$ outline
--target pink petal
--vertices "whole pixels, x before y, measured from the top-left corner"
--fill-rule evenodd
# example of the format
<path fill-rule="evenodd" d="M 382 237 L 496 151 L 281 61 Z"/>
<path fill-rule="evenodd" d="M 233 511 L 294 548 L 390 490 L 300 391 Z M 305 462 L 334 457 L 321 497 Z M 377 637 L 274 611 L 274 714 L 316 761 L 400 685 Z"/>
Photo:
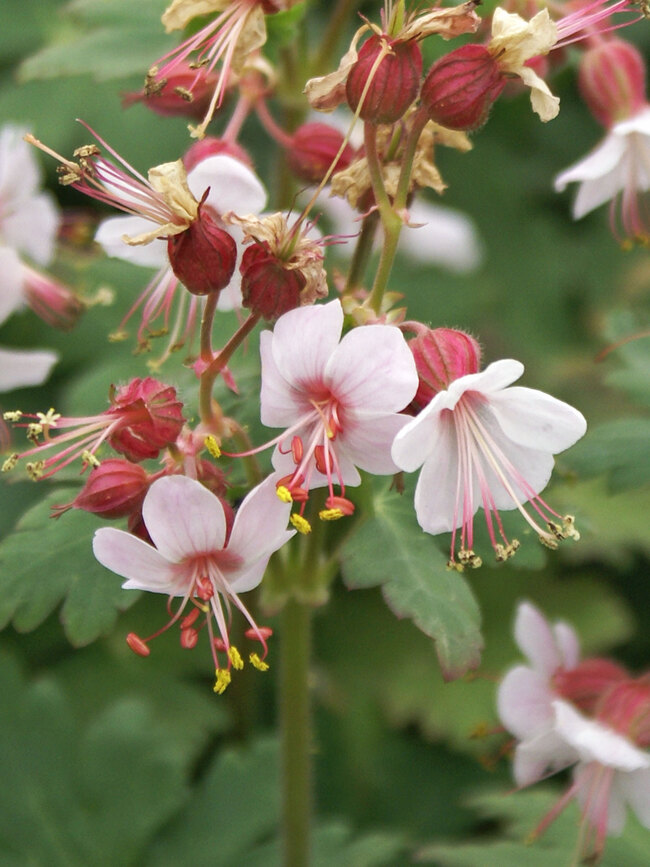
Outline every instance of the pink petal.
<path fill-rule="evenodd" d="M 123 586 L 127 589 L 137 589 L 174 595 L 182 594 L 174 584 L 175 572 L 173 565 L 154 548 L 140 539 L 124 531 L 113 528 L 101 528 L 95 532 L 93 540 L 93 552 L 97 560 L 104 566 L 127 580 Z"/>
<path fill-rule="evenodd" d="M 570 405 L 540 391 L 523 387 L 514 386 L 490 395 L 489 401 L 494 417 L 507 437 L 516 443 L 532 449 L 555 454 L 564 450 L 575 443 L 586 432 L 586 421 L 581 413 Z"/>
<path fill-rule="evenodd" d="M 279 371 L 273 356 L 273 347 L 274 335 L 269 331 L 263 331 L 260 335 L 260 348 L 262 373 L 261 382 L 261 422 L 268 427 L 288 427 L 293 424 L 304 414 L 306 406 L 305 395 L 295 389 Z"/>
<path fill-rule="evenodd" d="M 518 786 L 525 786 L 530 785 L 549 773 L 553 773 L 568 766 L 577 760 L 576 753 L 560 739 L 552 729 L 542 731 L 539 735 L 523 742 L 516 747 L 513 765 L 513 775 Z"/>
<path fill-rule="evenodd" d="M 636 814 L 641 824 L 650 829 L 650 769 L 644 769 L 617 775 L 617 780 L 622 795 Z"/>
<path fill-rule="evenodd" d="M 372 325 L 355 328 L 346 335 L 328 360 L 325 371 L 325 379 L 333 393 L 345 408 L 375 412 L 398 412 L 406 407 L 414 397 L 418 384 L 418 378 L 413 357 L 400 330 L 393 326 Z"/>
<path fill-rule="evenodd" d="M 291 384 L 309 393 L 321 394 L 325 388 L 324 373 L 327 362 L 339 343 L 343 322 L 343 311 L 339 301 L 335 300 L 327 304 L 304 307 L 290 311 L 279 318 L 273 332 L 272 352 L 279 373 Z"/>
<path fill-rule="evenodd" d="M 143 519 L 153 542 L 160 553 L 170 562 L 176 563 L 199 554 L 209 554 L 224 548 L 226 525 L 223 507 L 217 497 L 199 482 L 184 476 L 165 476 L 152 483 L 143 503 Z"/>
<path fill-rule="evenodd" d="M 555 643 L 555 637 L 548 622 L 538 608 L 527 602 L 523 602 L 518 606 L 514 631 L 515 639 L 519 647 L 529 660 L 536 671 L 544 678 L 549 678 L 560 666 L 562 662 Z M 549 705 L 548 712 L 553 713 Z"/>
<path fill-rule="evenodd" d="M 12 313 L 20 309 L 24 305 L 23 286 L 23 275 L 22 264 L 18 255 L 13 248 L 6 246 L 0 246 L 0 323 L 4 322 Z"/>
<path fill-rule="evenodd" d="M 53 366 L 59 358 L 55 353 L 47 351 L 10 350 L 0 349 L 0 392 L 8 391 L 18 388 L 39 385 L 47 379 Z"/>
<path fill-rule="evenodd" d="M 255 174 L 236 158 L 220 154 L 207 158 L 196 165 L 188 174 L 188 185 L 195 198 L 200 201 L 208 187 L 210 191 L 205 202 L 220 215 L 232 212 L 242 216 L 249 214 L 257 214 L 265 207 L 267 195 L 266 191 Z"/>
<path fill-rule="evenodd" d="M 409 419 L 396 436 L 392 449 L 392 457 L 396 464 L 403 470 L 411 472 L 419 468 L 432 455 L 434 448 L 439 448 L 441 433 L 438 429 L 441 424 L 441 413 L 446 397 L 446 393 L 440 393 L 414 418 Z M 446 446 L 456 452 L 455 443 L 450 440 Z M 445 453 L 442 458 L 447 461 L 450 456 Z"/>
<path fill-rule="evenodd" d="M 533 669 L 523 666 L 518 666 L 508 671 L 500 684 L 497 695 L 497 705 L 499 717 L 508 731 L 515 735 L 518 740 L 528 740 L 540 732 L 552 728 L 554 720 L 552 704 L 553 694 L 545 677 Z"/>
<path fill-rule="evenodd" d="M 594 762 L 623 771 L 634 771 L 650 767 L 650 755 L 639 749 L 629 740 L 603 724 L 586 718 L 565 701 L 555 700 L 553 706 L 556 718 L 555 729 L 562 739 L 576 750 L 584 762 Z"/>
<path fill-rule="evenodd" d="M 53 259 L 56 236 L 60 220 L 58 208 L 50 195 L 44 193 L 24 200 L 3 218 L 0 233 L 6 242 L 30 258 L 39 265 L 47 265 Z"/>
<path fill-rule="evenodd" d="M 398 251 L 419 262 L 437 264 L 457 273 L 466 273 L 475 269 L 480 265 L 483 255 L 475 224 L 469 217 L 457 210 L 432 204 L 416 199 L 409 209 L 409 221 L 412 225 L 404 226 L 400 237 Z"/>
<path fill-rule="evenodd" d="M 143 233 L 151 231 L 153 227 L 151 222 L 141 217 L 134 216 L 108 218 L 101 223 L 95 234 L 95 241 L 101 245 L 106 255 L 136 264 L 145 267 L 160 268 L 169 264 L 166 240 L 157 239 L 148 244 L 140 245 L 129 245 L 123 240 L 123 236 L 135 237 Z"/>
<path fill-rule="evenodd" d="M 448 389 L 449 401 L 446 405 L 450 409 L 454 407 L 459 398 L 468 391 L 474 391 L 484 395 L 492 395 L 511 385 L 515 381 L 520 378 L 524 371 L 524 366 L 518 361 L 511 359 L 502 359 L 492 363 L 482 371 L 461 377 L 450 384 Z"/>
<path fill-rule="evenodd" d="M 342 447 L 355 466 L 368 472 L 379 475 L 388 475 L 398 472 L 399 468 L 391 457 L 391 448 L 396 435 L 409 421 L 409 417 L 399 414 L 395 414 L 367 417 L 363 414 L 351 413 L 346 412 L 344 432 L 341 436 Z"/>
<path fill-rule="evenodd" d="M 563 622 L 557 622 L 553 627 L 556 643 L 562 660 L 562 664 L 564 668 L 569 670 L 576 667 L 580 659 L 580 646 L 578 637 L 572 627 Z"/>
<path fill-rule="evenodd" d="M 454 517 L 457 497 L 458 475 L 458 461 L 455 434 L 448 426 L 439 425 L 434 429 L 435 439 L 432 435 L 432 453 L 423 465 L 416 488 L 414 500 L 418 522 L 425 531 L 434 534 L 450 531 L 461 525 L 463 517 L 460 507 L 455 522 Z M 478 493 L 473 486 L 471 493 L 473 502 L 472 515 L 476 512 L 480 504 Z"/>
<path fill-rule="evenodd" d="M 624 828 L 626 816 L 624 799 L 618 789 L 617 780 L 618 775 L 612 768 L 604 768 L 597 763 L 579 764 L 574 772 L 574 780 L 577 787 L 576 797 L 583 811 L 584 818 L 596 831 L 601 829 L 607 834 L 616 836 L 621 834 Z"/>

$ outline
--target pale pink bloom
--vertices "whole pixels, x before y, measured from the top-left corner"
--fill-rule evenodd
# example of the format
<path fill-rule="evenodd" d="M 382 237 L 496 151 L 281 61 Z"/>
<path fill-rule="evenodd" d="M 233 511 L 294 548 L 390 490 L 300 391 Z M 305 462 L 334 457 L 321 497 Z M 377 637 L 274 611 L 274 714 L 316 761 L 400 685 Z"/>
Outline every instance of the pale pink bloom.
<path fill-rule="evenodd" d="M 555 548 L 559 539 L 577 535 L 570 516 L 562 518 L 539 497 L 551 477 L 555 454 L 575 443 L 586 431 L 586 422 L 581 413 L 567 404 L 537 390 L 509 385 L 522 375 L 524 368 L 520 362 L 508 359 L 494 362 L 481 372 L 467 374 L 452 381 L 446 390 L 440 391 L 420 413 L 398 432 L 392 450 L 393 461 L 402 469 L 411 472 L 422 466 L 415 494 L 415 507 L 420 526 L 428 533 L 452 532 L 450 567 L 480 566 L 480 559 L 473 551 L 473 518 L 480 506 L 484 509 L 489 535 L 498 560 L 512 556 L 519 542 L 507 540 L 498 510 L 517 509 L 543 542 Z M 460 532 L 459 563 L 454 559 L 458 528 Z"/>
<path fill-rule="evenodd" d="M 184 476 L 161 477 L 151 485 L 142 507 L 143 520 L 153 545 L 124 531 L 112 528 L 101 528 L 94 535 L 93 552 L 101 564 L 126 579 L 123 588 L 143 590 L 180 598 L 181 602 L 162 631 L 177 623 L 181 626 L 181 642 L 184 647 L 195 646 L 198 628 L 205 627 L 209 636 L 211 650 L 217 672 L 221 669 L 216 653 L 222 650 L 227 656 L 226 669 L 240 666 L 229 639 L 229 625 L 233 606 L 242 613 L 265 651 L 268 630 L 258 627 L 239 595 L 260 585 L 269 557 L 295 534 L 287 529 L 289 507 L 278 502 L 275 491 L 275 477 L 270 477 L 248 494 L 237 511 L 231 531 L 227 534 L 227 519 L 221 500 L 199 482 Z M 147 643 L 149 638 L 129 642 L 133 649 L 145 656 L 148 652 Z M 202 626 L 195 611 L 206 618 Z"/>
<path fill-rule="evenodd" d="M 328 507 L 336 508 L 339 498 L 334 496 L 334 485 L 338 485 L 343 499 L 346 485 L 355 486 L 361 482 L 357 468 L 376 474 L 391 474 L 398 470 L 390 454 L 391 442 L 409 418 L 399 413 L 411 402 L 417 388 L 417 375 L 413 358 L 400 331 L 395 326 L 371 325 L 354 328 L 341 339 L 344 318 L 341 303 L 337 299 L 327 304 L 295 309 L 280 317 L 273 331 L 262 331 L 260 344 L 262 363 L 261 418 L 265 426 L 286 428 L 271 444 L 277 444 L 273 457 L 274 468 L 285 477 L 283 484 L 292 493 L 327 485 L 329 492 Z"/>
<path fill-rule="evenodd" d="M 650 106 L 646 105 L 640 112 L 613 125 L 601 143 L 587 156 L 557 176 L 555 180 L 555 189 L 562 192 L 569 183 L 578 182 L 579 187 L 573 208 L 573 219 L 578 219 L 606 202 L 610 201 L 610 221 L 614 235 L 636 240 L 647 240 L 650 235 L 650 216 L 646 194 L 650 188 Z"/>
<path fill-rule="evenodd" d="M 579 641 L 573 629 L 562 621 L 551 625 L 537 608 L 527 601 L 518 606 L 514 630 L 516 643 L 528 659 L 530 665 L 519 665 L 507 672 L 499 687 L 497 700 L 499 717 L 506 729 L 516 737 L 519 742 L 515 750 L 513 772 L 518 786 L 525 786 L 538 780 L 549 770 L 556 770 L 576 760 L 575 751 L 566 745 L 554 729 L 555 719 L 553 700 L 559 697 L 552 680 L 557 671 L 574 669 L 579 661 Z"/>

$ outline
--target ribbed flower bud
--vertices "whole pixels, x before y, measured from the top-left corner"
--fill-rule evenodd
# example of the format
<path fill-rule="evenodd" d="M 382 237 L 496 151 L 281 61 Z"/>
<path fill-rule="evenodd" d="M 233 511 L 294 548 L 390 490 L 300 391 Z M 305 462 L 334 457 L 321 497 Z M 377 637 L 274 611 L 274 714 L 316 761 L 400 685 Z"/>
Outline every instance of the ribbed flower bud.
<path fill-rule="evenodd" d="M 630 679 L 616 685 L 604 696 L 596 716 L 597 720 L 604 723 L 642 747 L 650 747 L 650 682 L 647 676 L 636 679 Z"/>
<path fill-rule="evenodd" d="M 314 122 L 304 124 L 296 130 L 292 137 L 291 145 L 287 150 L 287 158 L 290 168 L 297 177 L 306 182 L 316 184 L 321 182 L 334 160 L 342 145 L 344 138 L 343 134 L 335 128 L 323 123 Z M 354 150 L 347 144 L 336 163 L 336 170 L 341 170 L 348 167 L 353 159 Z"/>
<path fill-rule="evenodd" d="M 583 53 L 579 69 L 579 85 L 581 93 L 591 112 L 604 127 L 609 128 L 617 122 L 632 116 L 642 109 L 646 103 L 646 72 L 644 60 L 638 49 L 629 43 L 618 39 L 611 39 L 595 45 Z"/>
<path fill-rule="evenodd" d="M 470 130 L 480 127 L 486 120 L 492 106 L 506 85 L 507 79 L 500 69 L 496 60 L 484 45 L 468 44 L 457 49 L 442 57 L 432 65 L 422 85 L 421 102 L 431 120 L 449 129 Z"/>
<path fill-rule="evenodd" d="M 237 252 L 236 243 L 229 233 L 219 226 L 206 207 L 199 205 L 197 216 L 183 232 L 168 237 L 168 254 L 171 267 L 178 278 L 192 294 L 201 296 L 219 292 L 229 284 L 236 266 Z"/>
<path fill-rule="evenodd" d="M 182 414 L 182 404 L 178 399 L 174 388 L 152 378 L 148 377 L 144 379 L 136 378 L 126 385 L 115 390 L 111 396 L 111 406 L 107 414 L 119 418 L 121 423 L 117 430 L 108 437 L 109 445 L 133 462 L 157 457 L 160 450 L 174 443 L 178 437 L 185 421 Z"/>
<path fill-rule="evenodd" d="M 447 389 L 451 382 L 468 374 L 477 373 L 480 368 L 481 350 L 476 340 L 464 332 L 447 328 L 430 329 L 423 325 L 412 327 L 417 336 L 409 341 L 409 346 L 414 357 L 419 379 L 419 384 L 413 403 L 420 407 L 426 406 L 437 393 Z"/>
<path fill-rule="evenodd" d="M 357 60 L 349 71 L 346 86 L 346 95 L 349 106 L 356 112 L 365 90 L 367 88 L 360 112 L 360 117 L 364 120 L 379 124 L 393 123 L 403 117 L 417 96 L 422 72 L 422 55 L 418 44 L 413 41 L 389 41 L 386 36 L 373 35 L 361 47 Z M 385 43 L 389 44 L 390 50 L 377 65 L 373 74 L 373 68 Z"/>
<path fill-rule="evenodd" d="M 180 116 L 200 120 L 208 109 L 218 78 L 215 73 L 193 67 L 186 61 L 179 61 L 172 70 L 161 75 L 155 67 L 150 70 L 146 78 L 144 87 L 141 91 L 124 94 L 121 102 L 125 108 L 137 102 L 141 102 L 157 114 L 164 116 Z"/>
<path fill-rule="evenodd" d="M 583 712 L 589 715 L 594 715 L 596 706 L 606 692 L 619 683 L 630 677 L 625 668 L 611 660 L 602 658 L 590 658 L 581 662 L 576 666 L 568 670 L 562 669 L 555 672 L 553 676 L 553 687 L 558 695 L 570 701 Z"/>
<path fill-rule="evenodd" d="M 237 142 L 231 142 L 215 137 L 208 136 L 194 142 L 185 153 L 182 159 L 185 168 L 188 173 L 204 160 L 211 156 L 222 155 L 230 156 L 247 166 L 252 168 L 253 162 L 249 154 Z"/>
<path fill-rule="evenodd" d="M 124 459 L 115 458 L 106 460 L 91 471 L 82 490 L 72 502 L 64 506 L 55 507 L 54 516 L 58 517 L 70 508 L 80 509 L 110 519 L 125 517 L 139 511 L 148 488 L 149 480 L 147 473 L 140 465 Z"/>
<path fill-rule="evenodd" d="M 244 307 L 263 316 L 267 321 L 273 321 L 286 312 L 300 306 L 301 292 L 306 284 L 306 278 L 299 270 L 287 268 L 285 263 L 272 253 L 267 242 L 255 242 L 245 250 L 240 268 L 242 277 L 241 286 Z"/>

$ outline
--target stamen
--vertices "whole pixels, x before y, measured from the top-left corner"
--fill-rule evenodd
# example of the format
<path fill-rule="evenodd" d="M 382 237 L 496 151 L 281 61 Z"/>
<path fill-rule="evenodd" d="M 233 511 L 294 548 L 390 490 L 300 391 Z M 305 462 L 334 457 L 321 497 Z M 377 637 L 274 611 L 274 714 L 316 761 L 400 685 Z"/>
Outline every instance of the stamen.
<path fill-rule="evenodd" d="M 235 669 L 240 670 L 244 668 L 244 663 L 242 658 L 239 652 L 235 646 L 232 644 L 228 650 L 228 657 L 232 665 Z"/>
<path fill-rule="evenodd" d="M 269 670 L 269 664 L 265 662 L 261 659 L 257 653 L 251 653 L 249 656 L 249 660 L 252 665 L 258 670 L 263 672 Z"/>
<path fill-rule="evenodd" d="M 231 681 L 231 675 L 229 669 L 221 669 L 217 668 L 215 672 L 216 680 L 213 690 L 216 693 L 220 695 L 224 693 Z"/>
<path fill-rule="evenodd" d="M 276 494 L 281 501 L 285 503 L 289 503 L 293 502 L 293 498 L 291 493 L 287 487 L 283 485 L 279 485 L 276 489 Z"/>
<path fill-rule="evenodd" d="M 290 517 L 290 522 L 299 533 L 306 535 L 310 533 L 312 529 L 310 524 L 308 520 L 301 515 L 297 513 L 293 513 Z"/>
<path fill-rule="evenodd" d="M 344 512 L 339 508 L 330 508 L 319 511 L 319 518 L 324 521 L 333 521 L 338 520 L 344 516 Z"/>
<path fill-rule="evenodd" d="M 126 642 L 132 651 L 141 656 L 146 657 L 150 655 L 150 649 L 147 645 L 144 640 L 139 637 L 136 633 L 129 633 L 126 637 Z"/>
<path fill-rule="evenodd" d="M 216 459 L 218 459 L 221 455 L 221 450 L 215 436 L 210 434 L 205 437 L 204 444 L 210 455 Z"/>

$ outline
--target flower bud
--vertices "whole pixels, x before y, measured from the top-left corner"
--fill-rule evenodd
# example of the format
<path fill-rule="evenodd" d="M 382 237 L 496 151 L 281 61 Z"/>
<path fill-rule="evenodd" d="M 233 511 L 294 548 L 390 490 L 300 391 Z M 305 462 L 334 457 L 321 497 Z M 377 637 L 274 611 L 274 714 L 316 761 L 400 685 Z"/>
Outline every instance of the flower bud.
<path fill-rule="evenodd" d="M 182 404 L 177 398 L 175 389 L 147 376 L 145 379 L 136 378 L 126 385 L 114 390 L 111 396 L 111 407 L 108 411 L 109 415 L 117 417 L 120 423 L 116 430 L 107 438 L 110 446 L 134 462 L 157 457 L 161 449 L 174 443 L 178 437 L 185 421 L 182 414 Z"/>
<path fill-rule="evenodd" d="M 197 216 L 184 231 L 168 237 L 168 254 L 171 267 L 178 278 L 192 294 L 201 296 L 219 292 L 229 284 L 236 266 L 237 248 L 234 239 L 223 229 L 219 226 L 206 207 L 200 204 Z"/>
<path fill-rule="evenodd" d="M 364 120 L 379 124 L 393 123 L 403 117 L 417 96 L 422 70 L 422 57 L 420 48 L 416 42 L 412 41 L 390 43 L 390 53 L 386 54 L 372 72 L 383 45 L 388 41 L 384 36 L 373 35 L 361 47 L 357 60 L 349 71 L 346 86 L 346 95 L 348 103 L 352 110 L 356 111 L 368 84 L 359 115 Z"/>
<path fill-rule="evenodd" d="M 285 263 L 275 256 L 270 250 L 266 241 L 252 243 L 244 252 L 240 269 L 242 277 L 241 286 L 244 307 L 262 316 L 269 321 L 273 321 L 283 314 L 299 306 L 301 301 L 301 292 L 306 284 L 306 278 L 299 270 L 287 268 Z"/>
<path fill-rule="evenodd" d="M 54 279 L 35 270 L 23 264 L 22 269 L 23 289 L 26 300 L 31 309 L 44 321 L 49 325 L 65 331 L 72 329 L 84 310 L 84 306 L 81 300 L 68 288 Z"/>
<path fill-rule="evenodd" d="M 637 745 L 643 747 L 650 747 L 650 684 L 647 679 L 642 677 L 621 682 L 612 687 L 604 696 L 596 715 L 597 720 L 603 723 L 629 738 Z"/>
<path fill-rule="evenodd" d="M 629 678 L 628 672 L 620 665 L 611 660 L 602 658 L 588 658 L 570 670 L 560 669 L 553 674 L 553 687 L 557 694 L 571 702 L 583 712 L 589 715 L 594 715 L 596 706 L 604 694 L 617 684 Z"/>
<path fill-rule="evenodd" d="M 464 130 L 476 129 L 484 123 L 492 106 L 506 85 L 507 79 L 500 70 L 497 62 L 484 45 L 468 44 L 457 49 L 442 57 L 432 65 L 422 85 L 421 102 L 431 120 L 449 129 Z"/>
<path fill-rule="evenodd" d="M 343 134 L 335 128 L 323 123 L 314 122 L 304 124 L 294 133 L 291 144 L 287 151 L 287 159 L 292 172 L 303 181 L 316 184 L 320 183 L 328 171 L 340 149 L 344 139 Z M 336 163 L 336 169 L 341 170 L 348 167 L 353 158 L 354 150 L 347 144 Z"/>
<path fill-rule="evenodd" d="M 121 518 L 139 511 L 149 485 L 149 479 L 147 473 L 140 465 L 124 459 L 115 458 L 106 460 L 91 471 L 83 488 L 74 500 L 65 506 L 55 507 L 55 516 L 58 517 L 70 508 L 80 509 L 110 519 Z"/>
<path fill-rule="evenodd" d="M 249 154 L 237 142 L 231 142 L 215 137 L 208 136 L 194 142 L 185 153 L 182 159 L 185 168 L 188 173 L 201 162 L 209 157 L 219 155 L 226 155 L 238 160 L 248 167 L 253 168 L 253 162 Z"/>
<path fill-rule="evenodd" d="M 617 39 L 611 39 L 597 44 L 583 53 L 579 69 L 579 85 L 581 93 L 591 112 L 604 127 L 609 128 L 617 122 L 634 115 L 643 108 L 646 103 L 645 63 L 637 48 L 627 42 Z"/>
<path fill-rule="evenodd" d="M 218 80 L 217 75 L 202 68 L 197 69 L 185 61 L 178 61 L 172 70 L 161 76 L 156 67 L 152 68 L 146 78 L 144 88 L 140 91 L 123 94 L 122 105 L 126 108 L 140 101 L 157 114 L 164 116 L 181 116 L 201 120 L 208 108 Z"/>
<path fill-rule="evenodd" d="M 446 328 L 430 329 L 418 323 L 413 329 L 417 336 L 409 341 L 409 346 L 414 357 L 419 379 L 418 389 L 413 402 L 419 407 L 425 407 L 437 393 L 447 389 L 451 382 L 468 374 L 477 373 L 480 368 L 481 350 L 476 340 L 462 331 Z"/>

